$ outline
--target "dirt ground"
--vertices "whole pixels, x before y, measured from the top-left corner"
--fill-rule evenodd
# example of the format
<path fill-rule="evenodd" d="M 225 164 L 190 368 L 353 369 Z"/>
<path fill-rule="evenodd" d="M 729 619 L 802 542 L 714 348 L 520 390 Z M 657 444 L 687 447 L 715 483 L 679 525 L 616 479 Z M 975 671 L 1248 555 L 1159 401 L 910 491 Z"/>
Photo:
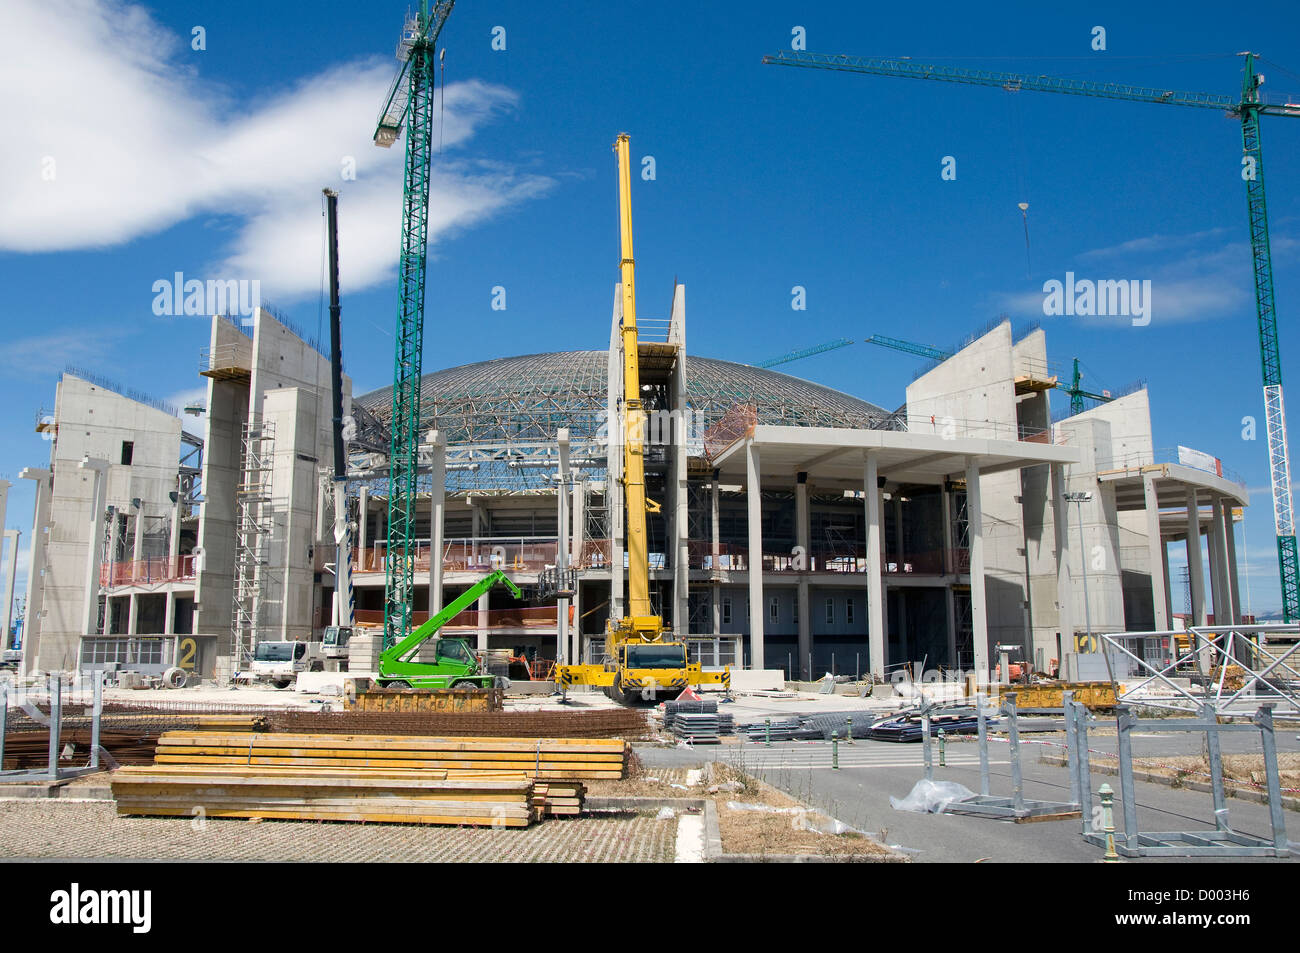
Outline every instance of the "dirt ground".
<path fill-rule="evenodd" d="M 687 786 L 687 769 L 655 769 L 652 773 L 634 764 L 628 778 L 618 781 L 588 782 L 588 795 L 609 797 L 690 798 L 711 798 L 717 807 L 723 852 L 728 854 L 771 855 L 805 854 L 829 856 L 886 856 L 892 853 L 875 838 L 852 832 L 837 834 L 820 832 L 819 827 L 831 825 L 831 819 L 807 807 L 792 797 L 731 765 L 715 761 L 700 783 Z M 730 803 L 754 807 L 768 807 L 776 811 L 736 809 Z M 710 794 L 712 786 L 727 787 Z"/>
<path fill-rule="evenodd" d="M 1210 778 L 1209 760 L 1204 756 L 1165 756 L 1157 758 L 1134 758 L 1134 769 L 1161 777 L 1209 782 Z M 1226 789 L 1263 790 L 1266 782 L 1262 755 L 1223 755 L 1222 762 Z M 1300 753 L 1284 753 L 1277 754 L 1281 788 L 1300 789 Z M 1117 761 L 1115 756 L 1094 756 L 1092 760 L 1110 763 Z"/>

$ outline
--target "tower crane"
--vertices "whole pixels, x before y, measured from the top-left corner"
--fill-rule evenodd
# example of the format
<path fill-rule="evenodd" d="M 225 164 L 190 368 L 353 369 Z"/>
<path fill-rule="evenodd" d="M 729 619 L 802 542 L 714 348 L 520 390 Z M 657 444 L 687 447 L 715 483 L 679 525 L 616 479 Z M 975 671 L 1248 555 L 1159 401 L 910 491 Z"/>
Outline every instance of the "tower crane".
<path fill-rule="evenodd" d="M 1260 92 L 1265 77 L 1255 69 L 1257 54 L 1244 51 L 1242 90 L 1239 98 L 1218 94 L 1186 92 L 1107 82 L 923 64 L 911 60 L 811 53 L 804 51 L 783 51 L 763 57 L 764 64 L 985 86 L 1017 91 L 1026 90 L 1217 110 L 1241 121 L 1243 144 L 1241 173 L 1246 189 L 1268 440 L 1270 471 L 1284 621 L 1300 620 L 1300 567 L 1293 519 L 1290 472 L 1264 181 L 1264 165 L 1259 123 L 1260 116 L 1300 117 L 1300 103 L 1265 103 Z"/>
<path fill-rule="evenodd" d="M 419 13 L 408 15 L 396 53 L 402 64 L 390 88 L 374 134 L 375 145 L 389 149 L 398 139 L 405 124 L 406 136 L 398 305 L 392 406 L 383 647 L 387 648 L 403 640 L 410 634 L 413 591 L 415 509 L 417 489 L 423 332 L 436 43 L 455 0 L 439 0 L 430 7 L 429 0 L 421 0 Z"/>
<path fill-rule="evenodd" d="M 811 356 L 851 345 L 853 341 L 841 338 L 813 346 L 788 352 L 782 355 L 758 362 L 752 366 L 759 368 L 768 368 L 800 360 Z"/>
<path fill-rule="evenodd" d="M 954 353 L 930 345 L 902 340 L 882 335 L 872 335 L 865 342 L 920 356 L 931 360 L 942 361 L 952 357 Z M 1082 379 L 1079 360 L 1076 356 L 1073 360 L 1073 376 L 1070 386 L 1060 382 L 1055 385 L 1066 392 L 1070 397 L 1070 412 L 1072 416 L 1083 412 L 1085 408 L 1084 399 L 1090 399 L 1102 402 L 1108 402 L 1114 399 L 1111 392 L 1104 390 L 1099 394 L 1083 390 L 1080 386 Z"/>

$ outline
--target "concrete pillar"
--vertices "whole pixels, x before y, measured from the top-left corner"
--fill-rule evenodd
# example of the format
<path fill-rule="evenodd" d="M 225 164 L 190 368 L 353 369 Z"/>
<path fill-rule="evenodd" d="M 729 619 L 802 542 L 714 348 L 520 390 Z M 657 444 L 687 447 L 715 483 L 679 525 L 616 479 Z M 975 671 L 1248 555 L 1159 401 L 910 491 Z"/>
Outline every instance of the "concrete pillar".
<path fill-rule="evenodd" d="M 138 594 L 133 592 L 128 595 L 128 609 L 127 634 L 133 636 L 139 634 L 138 627 Z"/>
<path fill-rule="evenodd" d="M 720 533 L 720 502 L 719 475 L 716 469 L 713 475 L 711 490 L 711 556 L 710 577 L 713 581 L 711 603 L 713 636 L 718 637 L 721 633 L 721 604 Z"/>
<path fill-rule="evenodd" d="M 1052 465 L 1050 470 L 1052 489 L 1052 506 L 1056 554 L 1058 620 L 1059 644 L 1054 651 L 1062 672 L 1064 668 L 1064 654 L 1075 652 L 1074 633 L 1075 626 L 1073 612 L 1074 607 L 1072 578 L 1069 567 L 1069 503 L 1065 500 L 1066 484 L 1064 466 Z"/>
<path fill-rule="evenodd" d="M 681 422 L 686 411 L 684 393 L 679 395 L 677 407 L 680 413 L 674 415 L 673 432 L 672 465 L 674 476 L 672 497 L 674 505 L 671 526 L 673 545 L 673 580 L 674 626 L 679 636 L 684 637 L 689 631 L 689 488 L 687 470 L 686 428 Z M 681 373 L 673 375 L 681 381 Z"/>
<path fill-rule="evenodd" d="M 881 521 L 881 503 L 878 482 L 878 455 L 872 451 L 866 451 L 864 467 L 864 489 L 866 532 L 867 603 L 868 641 L 870 671 L 877 678 L 883 680 L 886 662 L 885 647 L 885 611 L 882 580 L 881 551 L 882 534 Z"/>
<path fill-rule="evenodd" d="M 367 550 L 370 544 L 368 531 L 369 509 L 369 487 L 363 484 L 359 487 L 358 502 L 358 569 L 368 569 L 367 556 Z"/>
<path fill-rule="evenodd" d="M 746 484 L 748 541 L 748 560 L 749 620 L 751 655 L 751 668 L 757 670 L 765 668 L 764 612 L 762 572 L 763 568 L 761 487 L 759 451 L 751 439 L 746 445 L 747 480 Z"/>
<path fill-rule="evenodd" d="M 903 513 L 902 501 L 896 488 L 891 502 L 894 513 L 895 531 L 895 545 L 892 561 L 897 563 L 900 573 L 905 559 L 905 550 L 902 531 Z"/>
<path fill-rule="evenodd" d="M 181 529 L 181 515 L 183 503 L 183 490 L 178 476 L 176 491 L 176 499 L 172 505 L 169 536 L 168 554 L 171 562 L 168 573 L 178 573 L 177 565 L 179 556 Z"/>
<path fill-rule="evenodd" d="M 4 529 L 7 507 L 7 498 L 8 492 L 12 484 L 6 480 L 0 480 L 0 529 Z"/>
<path fill-rule="evenodd" d="M 39 668 L 39 643 L 42 627 L 44 583 L 43 577 L 46 561 L 46 547 L 49 524 L 49 512 L 52 493 L 52 473 L 49 469 L 25 468 L 20 472 L 20 478 L 32 480 L 35 484 L 33 526 L 30 544 L 22 641 L 23 649 L 22 672 L 29 675 Z"/>
<path fill-rule="evenodd" d="M 132 579 L 141 579 L 145 577 L 145 569 L 142 563 L 144 559 L 143 545 L 144 531 L 146 523 L 143 500 L 138 507 L 133 504 L 134 516 L 134 526 L 132 556 L 133 564 Z"/>
<path fill-rule="evenodd" d="M 1199 497 L 1196 488 L 1188 487 L 1186 492 L 1187 508 L 1186 535 L 1187 559 L 1191 608 L 1191 624 L 1197 626 L 1206 625 L 1206 614 L 1199 516 Z"/>
<path fill-rule="evenodd" d="M 485 653 L 488 649 L 488 619 L 487 615 L 489 603 L 489 594 L 485 592 L 478 599 L 476 604 L 477 614 L 476 646 L 479 653 Z"/>
<path fill-rule="evenodd" d="M 429 432 L 428 439 L 432 447 L 431 458 L 430 569 L 428 591 L 428 599 L 431 616 L 443 608 L 443 566 L 446 466 L 446 442 L 441 432 L 434 430 Z"/>
<path fill-rule="evenodd" d="M 569 429 L 560 427 L 557 434 L 559 461 L 559 482 L 556 486 L 557 519 L 556 558 L 557 583 L 562 592 L 567 586 L 568 555 L 571 543 L 568 525 L 568 486 L 571 479 Z M 556 662 L 561 665 L 566 662 L 565 648 L 568 638 L 567 614 L 568 598 L 557 597 Z"/>
<path fill-rule="evenodd" d="M 1170 620 L 1167 613 L 1167 602 L 1163 575 L 1160 569 L 1163 563 L 1162 552 L 1164 545 L 1160 529 L 1158 496 L 1156 491 L 1154 474 L 1146 472 L 1143 476 L 1144 496 L 1149 555 L 1148 563 L 1152 587 L 1154 619 L 1154 628 L 1158 631 L 1169 630 Z"/>
<path fill-rule="evenodd" d="M 315 513 L 316 517 L 314 539 L 319 540 L 327 539 L 332 535 L 326 527 L 326 503 L 328 496 L 325 479 L 318 475 L 317 484 L 317 496 Z"/>
<path fill-rule="evenodd" d="M 966 469 L 968 526 L 969 530 L 971 603 L 973 638 L 974 668 L 981 678 L 991 678 L 991 667 L 989 659 L 988 630 L 984 573 L 985 569 L 982 530 L 982 511 L 979 471 L 974 459 L 968 459 Z"/>
<path fill-rule="evenodd" d="M 107 473 L 109 465 L 107 461 L 86 457 L 78 464 L 80 469 L 92 471 L 93 486 L 87 530 L 88 538 L 82 623 L 82 635 L 95 635 L 98 628 L 98 601 L 100 585 L 99 573 L 102 547 Z"/>
<path fill-rule="evenodd" d="M 586 482 L 584 478 L 574 482 L 571 495 L 572 499 L 570 527 L 570 565 L 576 569 L 583 569 L 583 564 L 585 533 L 585 512 Z"/>
<path fill-rule="evenodd" d="M 957 658 L 957 633 L 955 603 L 955 596 L 951 586 L 945 586 L 944 590 L 945 596 L 947 631 L 948 664 L 951 668 L 956 666 Z"/>
<path fill-rule="evenodd" d="M 1226 567 L 1232 612 L 1233 624 L 1237 625 L 1242 623 L 1242 617 L 1235 538 L 1235 524 L 1233 518 L 1233 509 L 1230 502 L 1225 508 L 1225 518 L 1224 535 L 1226 551 Z"/>
<path fill-rule="evenodd" d="M 807 472 L 799 472 L 797 476 L 795 490 L 796 514 L 795 538 L 800 556 L 804 561 L 801 566 L 795 566 L 798 571 L 797 592 L 797 658 L 805 665 L 812 648 L 809 596 L 808 571 L 811 567 L 809 548 L 810 526 Z M 804 679 L 815 677 L 812 672 L 804 672 Z"/>
<path fill-rule="evenodd" d="M 942 568 L 944 574 L 956 574 L 957 570 L 954 552 L 952 517 L 952 501 L 949 481 L 945 479 L 941 488 L 941 502 L 943 543 Z"/>
<path fill-rule="evenodd" d="M 5 590 L 3 614 L 3 629 L 0 635 L 0 649 L 9 648 L 13 622 L 13 610 L 20 535 L 20 531 L 15 529 L 6 529 L 3 534 L 7 561 L 7 570 L 4 574 L 5 582 Z"/>
<path fill-rule="evenodd" d="M 163 634 L 169 636 L 175 635 L 175 592 L 170 589 L 166 592 L 165 605 L 165 612 Z"/>
<path fill-rule="evenodd" d="M 1224 523 L 1224 509 L 1222 497 L 1216 494 L 1212 498 L 1212 514 L 1210 540 L 1211 545 L 1210 568 L 1214 585 L 1213 594 L 1215 619 L 1216 625 L 1230 625 L 1235 623 L 1232 617 L 1231 598 L 1227 570 L 1227 556 Z"/>
<path fill-rule="evenodd" d="M 1166 617 L 1172 622 L 1174 616 L 1173 611 L 1170 580 L 1168 553 L 1168 546 L 1163 543 L 1161 547 L 1162 563 L 1162 572 L 1165 595 L 1165 601 Z"/>

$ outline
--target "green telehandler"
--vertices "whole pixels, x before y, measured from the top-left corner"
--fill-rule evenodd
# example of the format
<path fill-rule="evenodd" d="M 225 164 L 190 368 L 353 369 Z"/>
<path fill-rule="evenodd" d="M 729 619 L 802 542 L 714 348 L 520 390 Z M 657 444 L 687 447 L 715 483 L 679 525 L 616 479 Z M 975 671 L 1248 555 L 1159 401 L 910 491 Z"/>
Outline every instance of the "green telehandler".
<path fill-rule="evenodd" d="M 438 634 L 441 627 L 465 609 L 475 604 L 479 597 L 499 582 L 504 583 L 518 600 L 523 598 L 521 591 L 502 571 L 497 570 L 480 580 L 401 641 L 381 653 L 379 660 L 377 684 L 382 687 L 433 689 L 488 689 L 494 687 L 495 677 L 483 671 L 478 658 L 464 639 L 447 637 L 439 638 L 435 650 L 435 662 L 410 661 L 421 645 Z"/>

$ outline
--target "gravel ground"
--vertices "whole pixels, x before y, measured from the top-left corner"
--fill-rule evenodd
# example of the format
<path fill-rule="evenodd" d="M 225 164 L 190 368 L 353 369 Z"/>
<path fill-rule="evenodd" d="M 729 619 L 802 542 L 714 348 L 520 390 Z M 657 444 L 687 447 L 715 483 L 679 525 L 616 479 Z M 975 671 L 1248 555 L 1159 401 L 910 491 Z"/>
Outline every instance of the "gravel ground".
<path fill-rule="evenodd" d="M 224 820 L 117 817 L 112 802 L 62 802 L 43 799 L 0 801 L 0 858 L 102 858 L 138 860 L 353 862 L 672 862 L 674 855 L 676 820 L 657 821 L 651 815 L 620 815 L 548 820 L 525 829 L 500 830 L 382 824 Z"/>

